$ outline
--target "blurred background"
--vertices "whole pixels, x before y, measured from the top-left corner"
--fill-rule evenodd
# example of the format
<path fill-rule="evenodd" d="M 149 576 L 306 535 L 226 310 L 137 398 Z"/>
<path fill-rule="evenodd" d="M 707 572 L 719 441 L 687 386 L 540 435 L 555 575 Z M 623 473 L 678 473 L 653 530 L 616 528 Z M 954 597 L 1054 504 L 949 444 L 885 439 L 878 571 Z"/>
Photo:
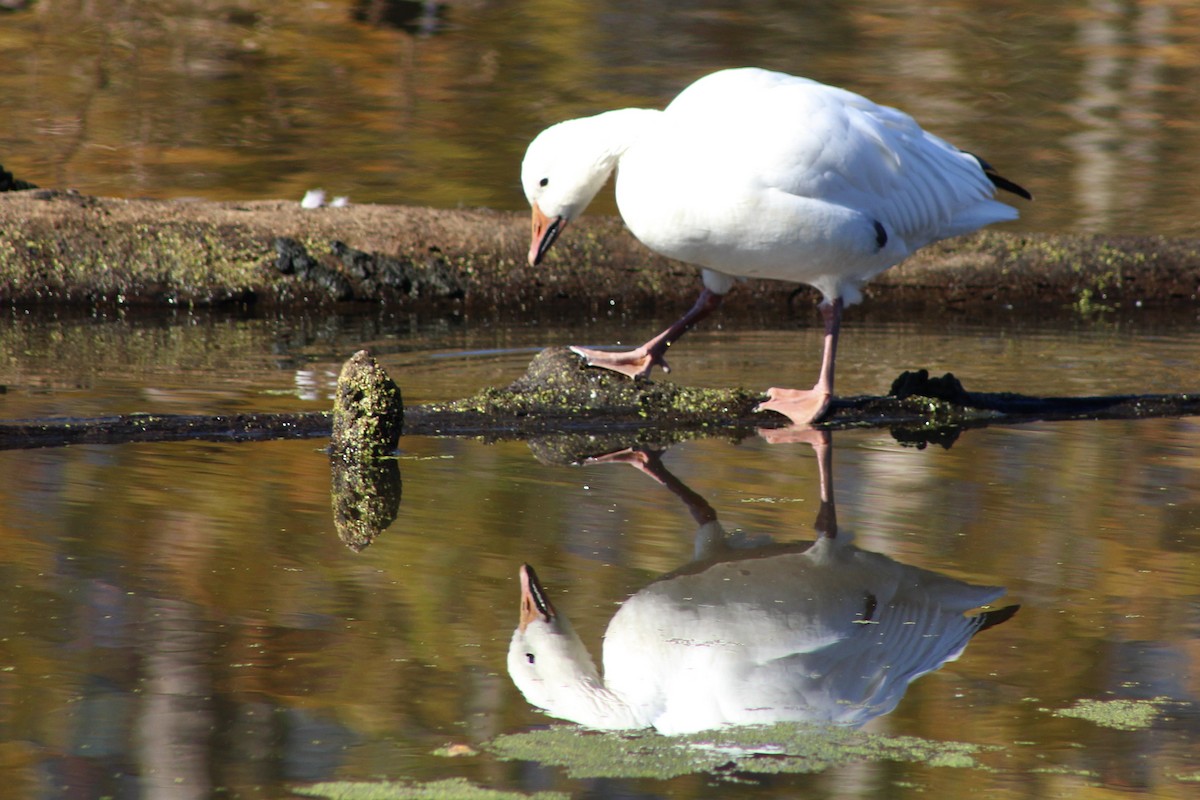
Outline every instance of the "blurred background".
<path fill-rule="evenodd" d="M 299 199 L 312 187 L 359 202 L 518 209 L 525 206 L 516 175 L 525 146 L 540 129 L 558 120 L 622 106 L 663 106 L 690 81 L 717 68 L 756 64 L 840 85 L 913 114 L 924 126 L 988 160 L 1033 191 L 1039 201 L 1023 211 L 1022 230 L 1190 235 L 1200 204 L 1192 184 L 1200 166 L 1200 5 L 1177 1 L 808 0 L 572 2 L 568 0 L 331 0 L 273 3 L 262 0 L 5 0 L 0 22 L 0 163 L 24 181 L 122 198 Z M 614 210 L 603 196 L 598 211 Z"/>

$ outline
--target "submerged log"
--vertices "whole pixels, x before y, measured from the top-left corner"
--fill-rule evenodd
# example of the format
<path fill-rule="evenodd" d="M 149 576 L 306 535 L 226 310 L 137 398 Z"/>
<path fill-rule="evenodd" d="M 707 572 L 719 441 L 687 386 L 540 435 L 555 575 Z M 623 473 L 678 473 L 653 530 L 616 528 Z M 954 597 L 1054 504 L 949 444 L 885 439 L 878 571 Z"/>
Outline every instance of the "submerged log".
<path fill-rule="evenodd" d="M 0 449 L 28 449 L 87 444 L 111 444 L 205 440 L 242 442 L 330 436 L 332 415 L 328 412 L 302 413 L 278 413 L 214 415 L 127 414 L 95 418 L 53 418 L 0 421 Z"/>
<path fill-rule="evenodd" d="M 467 436 L 494 439 L 526 439 L 553 436 L 574 437 L 571 449 L 590 450 L 589 442 L 611 447 L 656 444 L 707 436 L 745 437 L 763 429 L 786 427 L 788 421 L 775 413 L 754 411 L 765 396 L 742 388 L 705 389 L 649 380 L 635 380 L 615 373 L 589 368 L 566 348 L 549 348 L 536 355 L 525 374 L 505 388 L 488 388 L 459 401 L 411 406 L 402 410 L 405 435 Z M 1079 397 L 1036 397 L 1012 393 L 967 392 L 952 374 L 933 379 L 923 370 L 900 375 L 887 396 L 836 397 L 820 427 L 824 429 L 885 428 L 903 442 L 949 444 L 964 429 L 996 425 L 1009 425 L 1041 420 L 1128 419 L 1200 415 L 1200 393 Z M 306 414 L 255 414 L 207 416 L 133 415 L 95 419 L 55 419 L 0 422 L 0 449 L 195 439 L 236 441 L 329 436 L 334 426 L 331 413 L 318 412 Z M 364 435 L 381 437 L 373 448 L 377 456 L 396 447 L 385 424 Z"/>

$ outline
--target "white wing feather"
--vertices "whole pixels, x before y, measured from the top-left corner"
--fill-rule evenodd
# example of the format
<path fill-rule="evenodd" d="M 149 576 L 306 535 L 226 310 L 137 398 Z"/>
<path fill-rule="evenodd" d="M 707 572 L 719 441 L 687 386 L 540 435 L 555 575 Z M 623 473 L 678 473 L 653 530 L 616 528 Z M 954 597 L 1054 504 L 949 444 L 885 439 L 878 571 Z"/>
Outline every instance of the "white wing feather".
<path fill-rule="evenodd" d="M 910 116 L 894 108 L 882 106 L 852 92 L 794 76 L 750 68 L 717 72 L 693 83 L 666 108 L 674 127 L 686 127 L 724 158 L 711 166 L 714 180 L 734 180 L 752 174 L 764 188 L 775 188 L 796 196 L 842 205 L 869 215 L 883 223 L 890 234 L 903 238 L 910 252 L 930 242 L 962 233 L 988 223 L 1016 218 L 1016 210 L 993 199 L 995 189 L 977 159 L 922 129 Z"/>

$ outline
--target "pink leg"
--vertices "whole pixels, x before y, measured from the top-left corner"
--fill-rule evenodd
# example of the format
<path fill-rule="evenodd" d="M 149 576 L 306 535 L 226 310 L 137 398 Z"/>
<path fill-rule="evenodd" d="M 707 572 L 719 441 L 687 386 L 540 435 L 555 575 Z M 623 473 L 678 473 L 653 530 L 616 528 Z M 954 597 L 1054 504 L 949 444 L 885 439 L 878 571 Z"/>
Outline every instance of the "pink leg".
<path fill-rule="evenodd" d="M 671 326 L 636 349 L 628 351 L 609 351 L 575 347 L 569 349 L 584 358 L 590 366 L 600 367 L 625 374 L 631 377 L 647 377 L 656 364 L 669 374 L 670 368 L 665 359 L 666 350 L 699 321 L 708 316 L 720 305 L 723 297 L 705 287 L 693 307 Z"/>
<path fill-rule="evenodd" d="M 768 400 L 760 404 L 756 411 L 771 410 L 787 416 L 793 423 L 801 425 L 817 421 L 825 412 L 833 395 L 834 385 L 834 367 L 843 306 L 843 301 L 839 298 L 830 303 L 822 302 L 819 307 L 823 318 L 825 331 L 823 356 L 820 373 L 816 383 L 811 390 L 797 390 L 772 387 L 767 392 Z"/>

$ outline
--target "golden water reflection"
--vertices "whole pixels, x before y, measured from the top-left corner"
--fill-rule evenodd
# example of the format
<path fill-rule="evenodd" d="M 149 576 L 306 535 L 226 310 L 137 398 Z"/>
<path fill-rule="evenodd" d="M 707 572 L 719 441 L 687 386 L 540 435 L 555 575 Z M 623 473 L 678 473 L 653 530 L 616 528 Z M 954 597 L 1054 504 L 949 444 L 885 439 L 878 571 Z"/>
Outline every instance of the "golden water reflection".
<path fill-rule="evenodd" d="M 331 466 L 320 442 L 138 444 L 0 452 L 0 774 L 11 797 L 54 795 L 53 786 L 115 796 L 152 786 L 270 797 L 307 780 L 462 776 L 494 788 L 583 792 L 588 786 L 555 770 L 494 760 L 485 749 L 490 738 L 547 724 L 508 680 L 506 664 L 521 562 L 534 563 L 584 642 L 598 643 L 623 599 L 694 559 L 696 520 L 691 509 L 635 469 L 609 465 L 574 467 L 539 462 L 525 443 L 410 437 L 396 460 L 404 485 L 393 523 L 357 554 L 340 540 L 331 505 Z M 948 449 L 903 447 L 882 431 L 839 431 L 835 464 L 838 528 L 863 550 L 972 585 L 1003 586 L 1022 609 L 1013 620 L 974 637 L 963 657 L 911 683 L 895 711 L 866 723 L 869 731 L 995 746 L 983 760 L 996 772 L 886 763 L 756 785 L 754 795 L 778 799 L 855 784 L 863 797 L 964 796 L 968 791 L 1003 798 L 1137 789 L 1172 800 L 1193 795 L 1200 692 L 1200 428 L 1194 418 L 1025 425 L 966 432 Z M 2 416 L 328 408 L 319 375 L 367 343 L 413 399 L 442 399 L 516 378 L 536 346 L 575 339 L 573 330 L 404 326 L 382 318 L 224 319 L 199 316 L 168 320 L 0 320 Z M 855 391 L 876 391 L 904 367 L 950 368 L 981 389 L 1082 393 L 1184 390 L 1194 382 L 1197 340 L 1190 328 L 1079 322 L 1068 327 L 860 326 L 843 375 Z M 662 455 L 662 466 L 712 508 L 729 534 L 772 532 L 785 543 L 806 541 L 820 507 L 821 466 L 808 444 L 771 444 L 755 438 L 685 442 Z M 755 348 L 799 332 L 728 329 L 705 336 L 675 366 L 684 383 L 768 385 L 751 361 Z M 1053 714 L 1082 700 L 1161 698 L 1175 702 L 1145 730 L 1117 730 Z M 729 788 L 700 776 L 669 781 L 631 780 L 614 784 L 626 796 L 710 797 Z M 482 755 L 452 760 L 431 754 L 448 743 L 469 744 Z"/>

